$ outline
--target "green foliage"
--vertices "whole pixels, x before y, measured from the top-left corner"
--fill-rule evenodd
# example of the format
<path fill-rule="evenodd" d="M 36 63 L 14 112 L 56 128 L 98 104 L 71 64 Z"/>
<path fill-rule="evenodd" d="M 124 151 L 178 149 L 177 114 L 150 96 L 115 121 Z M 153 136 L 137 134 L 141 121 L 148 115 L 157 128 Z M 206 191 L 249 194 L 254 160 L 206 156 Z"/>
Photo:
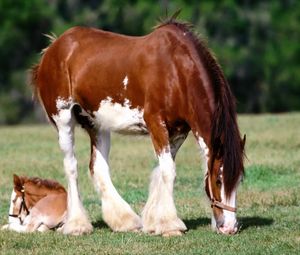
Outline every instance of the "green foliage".
<path fill-rule="evenodd" d="M 47 46 L 48 41 L 42 34 L 53 32 L 59 35 L 71 26 L 80 25 L 98 27 L 103 29 L 130 35 L 143 35 L 150 32 L 160 18 L 172 15 L 175 11 L 181 8 L 180 19 L 193 23 L 197 31 L 208 40 L 210 48 L 214 51 L 225 72 L 231 86 L 238 100 L 238 108 L 240 112 L 272 112 L 300 110 L 300 35 L 299 31 L 300 23 L 300 1 L 294 0 L 283 1 L 279 0 L 269 1 L 239 1 L 233 0 L 219 1 L 175 0 L 171 1 L 165 0 L 156 1 L 134 0 L 127 1 L 107 0 L 96 1 L 92 0 L 57 0 L 53 1 L 39 0 L 1 0 L 0 6 L 0 124 L 24 122 L 34 113 L 34 109 L 26 79 L 25 71 L 38 60 L 40 51 Z M 24 77 L 16 80 L 16 76 Z"/>

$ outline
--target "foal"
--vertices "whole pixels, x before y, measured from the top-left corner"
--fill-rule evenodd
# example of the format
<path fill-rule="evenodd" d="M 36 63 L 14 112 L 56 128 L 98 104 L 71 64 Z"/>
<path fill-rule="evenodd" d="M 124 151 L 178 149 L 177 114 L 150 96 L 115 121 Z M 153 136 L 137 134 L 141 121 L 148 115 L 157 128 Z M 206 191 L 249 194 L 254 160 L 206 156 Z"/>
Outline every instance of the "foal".
<path fill-rule="evenodd" d="M 67 193 L 63 186 L 56 182 L 51 180 L 45 180 L 38 178 L 34 178 L 20 177 L 14 174 L 13 178 L 14 186 L 11 196 L 11 200 L 9 212 L 9 223 L 1 228 L 3 229 L 7 229 L 19 232 L 32 232 L 37 230 L 43 232 L 52 229 L 58 228 L 63 225 L 65 218 L 67 206 Z"/>

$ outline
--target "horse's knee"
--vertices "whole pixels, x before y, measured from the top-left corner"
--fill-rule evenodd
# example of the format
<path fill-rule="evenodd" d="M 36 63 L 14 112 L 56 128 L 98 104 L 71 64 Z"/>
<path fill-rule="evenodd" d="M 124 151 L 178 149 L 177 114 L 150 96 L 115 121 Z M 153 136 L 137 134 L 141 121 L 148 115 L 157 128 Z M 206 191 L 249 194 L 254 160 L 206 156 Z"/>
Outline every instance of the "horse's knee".
<path fill-rule="evenodd" d="M 176 177 L 176 170 L 175 163 L 172 157 L 170 152 L 165 152 L 158 156 L 159 160 L 159 166 L 161 171 L 162 177 L 165 183 L 173 183 Z"/>
<path fill-rule="evenodd" d="M 64 167 L 66 175 L 71 178 L 71 177 L 76 178 L 77 178 L 77 161 L 75 157 L 76 156 L 73 156 L 69 157 L 65 157 L 64 160 Z"/>

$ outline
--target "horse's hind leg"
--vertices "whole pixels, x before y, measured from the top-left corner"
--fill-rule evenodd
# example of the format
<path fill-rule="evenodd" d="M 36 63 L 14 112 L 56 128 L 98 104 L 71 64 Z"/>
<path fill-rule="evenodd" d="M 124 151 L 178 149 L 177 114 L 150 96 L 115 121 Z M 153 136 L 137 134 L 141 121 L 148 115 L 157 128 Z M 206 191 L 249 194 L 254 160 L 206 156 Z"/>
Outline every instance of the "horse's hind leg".
<path fill-rule="evenodd" d="M 95 186 L 97 190 L 101 195 L 102 207 L 103 218 L 106 223 L 115 231 L 136 231 L 142 227 L 140 218 L 131 208 L 128 203 L 124 201 L 115 188 L 111 180 L 110 175 L 108 162 L 108 158 L 110 146 L 110 131 L 100 131 L 90 130 L 89 132 L 91 139 L 91 155 L 90 170 Z"/>
<path fill-rule="evenodd" d="M 72 111 L 72 106 L 70 105 L 59 110 L 57 115 L 52 116 L 58 130 L 59 142 L 60 147 L 64 155 L 64 167 L 68 182 L 68 193 L 67 214 L 67 218 L 62 231 L 64 234 L 68 234 L 79 235 L 84 233 L 88 233 L 92 231 L 92 226 L 89 221 L 86 213 L 84 209 L 79 195 L 77 179 L 77 161 L 75 157 L 74 148 L 74 134 L 75 120 Z"/>
<path fill-rule="evenodd" d="M 161 234 L 164 236 L 179 235 L 186 230 L 185 224 L 178 218 L 173 196 L 173 187 L 176 175 L 175 164 L 174 160 L 177 150 L 180 146 L 180 144 L 174 145 L 169 143 L 169 135 L 168 131 L 160 118 L 153 119 L 153 117 L 147 121 L 147 125 L 151 135 L 152 140 L 159 162 L 159 166 L 154 169 L 152 176 L 148 200 L 142 212 L 143 230 L 145 232 L 156 234 Z"/>

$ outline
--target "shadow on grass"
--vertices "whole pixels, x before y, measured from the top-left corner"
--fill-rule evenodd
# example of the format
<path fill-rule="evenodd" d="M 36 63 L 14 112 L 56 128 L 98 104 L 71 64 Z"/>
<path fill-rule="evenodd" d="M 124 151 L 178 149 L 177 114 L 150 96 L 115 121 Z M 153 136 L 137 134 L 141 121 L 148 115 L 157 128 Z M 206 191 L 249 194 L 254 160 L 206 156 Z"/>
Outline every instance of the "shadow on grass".
<path fill-rule="evenodd" d="M 268 226 L 272 225 L 275 221 L 271 218 L 255 217 L 240 217 L 242 218 L 238 218 L 241 229 L 240 231 L 243 231 L 249 228 L 254 227 Z M 206 226 L 210 224 L 211 223 L 211 219 L 206 217 L 207 218 L 200 218 L 194 219 L 184 220 L 184 222 L 189 230 L 194 229 L 196 229 L 201 226 Z M 94 228 L 103 229 L 107 229 L 109 228 L 106 223 L 102 220 L 98 220 L 98 221 L 92 223 L 92 224 Z"/>
<path fill-rule="evenodd" d="M 255 217 L 240 217 L 242 218 L 238 218 L 240 226 L 241 226 L 241 231 L 243 231 L 251 227 L 269 226 L 273 224 L 274 222 L 275 221 L 271 218 Z M 196 229 L 201 226 L 206 226 L 210 224 L 211 223 L 211 219 L 209 218 L 199 218 L 195 219 L 183 220 L 186 225 L 188 229 Z"/>
<path fill-rule="evenodd" d="M 109 228 L 107 224 L 102 220 L 99 220 L 95 222 L 92 222 L 93 227 L 99 229 L 107 229 Z"/>
<path fill-rule="evenodd" d="M 239 218 L 239 223 L 241 227 L 241 231 L 248 229 L 246 228 L 254 227 L 269 226 L 273 224 L 274 222 L 275 221 L 271 218 L 256 217 L 258 216 L 254 217 L 243 217 Z"/>
<path fill-rule="evenodd" d="M 210 224 L 211 223 L 211 219 L 207 218 L 196 218 L 198 219 L 194 219 L 184 220 L 184 222 L 186 225 L 187 229 L 196 229 L 200 226 L 206 226 Z"/>

